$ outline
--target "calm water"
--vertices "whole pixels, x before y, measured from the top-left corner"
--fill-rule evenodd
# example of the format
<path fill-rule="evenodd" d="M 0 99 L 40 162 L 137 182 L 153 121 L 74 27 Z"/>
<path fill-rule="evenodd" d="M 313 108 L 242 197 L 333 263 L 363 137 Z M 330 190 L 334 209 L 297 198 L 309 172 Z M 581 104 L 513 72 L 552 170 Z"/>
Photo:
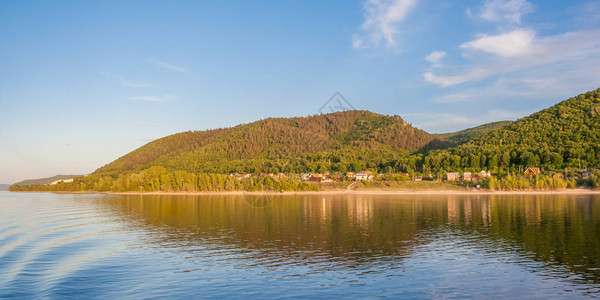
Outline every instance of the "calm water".
<path fill-rule="evenodd" d="M 466 297 L 545 298 L 600 297 L 600 196 L 309 196 L 146 196 L 15 194 L 0 192 L 0 298 L 165 298 L 204 297 L 211 298 L 348 297 L 462 298 Z"/>

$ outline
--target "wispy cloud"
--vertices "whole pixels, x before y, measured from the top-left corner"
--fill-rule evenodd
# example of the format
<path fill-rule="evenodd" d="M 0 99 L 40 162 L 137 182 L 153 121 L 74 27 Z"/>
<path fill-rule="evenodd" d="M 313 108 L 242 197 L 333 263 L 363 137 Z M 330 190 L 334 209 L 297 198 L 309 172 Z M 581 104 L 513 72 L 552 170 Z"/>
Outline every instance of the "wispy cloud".
<path fill-rule="evenodd" d="M 179 66 L 177 66 L 168 62 L 152 59 L 151 61 L 158 66 L 174 71 L 185 73 L 188 71 L 187 69 Z"/>
<path fill-rule="evenodd" d="M 432 102 L 443 104 L 464 102 L 475 103 L 487 102 L 492 100 L 503 103 L 523 101 L 527 100 L 532 101 L 553 99 L 557 101 L 574 95 L 580 92 L 594 89 L 600 86 L 600 79 L 597 75 L 597 67 L 600 63 L 600 59 L 594 60 L 581 60 L 568 64 L 555 64 L 544 65 L 511 73 L 510 76 L 501 76 L 492 83 L 487 85 L 478 85 L 462 88 L 458 91 L 434 98 Z"/>
<path fill-rule="evenodd" d="M 150 87 L 153 85 L 152 84 L 142 81 L 131 79 L 121 75 L 117 75 L 107 72 L 102 71 L 100 74 L 113 79 L 116 79 L 122 84 L 129 87 L 142 88 Z"/>
<path fill-rule="evenodd" d="M 141 81 L 129 79 L 122 76 L 118 76 L 119 81 L 120 80 L 122 84 L 126 86 L 138 88 L 142 88 L 151 87 L 152 85 L 148 83 Z"/>
<path fill-rule="evenodd" d="M 432 63 L 436 63 L 440 62 L 446 55 L 446 52 L 442 51 L 434 51 L 429 54 L 429 55 L 425 57 L 426 60 Z"/>
<path fill-rule="evenodd" d="M 534 6 L 526 0 L 488 0 L 483 2 L 483 4 L 479 10 L 475 13 L 471 12 L 471 10 L 467 10 L 468 15 L 479 18 L 486 21 L 497 22 L 505 24 L 521 25 L 521 17 L 525 14 L 530 13 L 534 11 Z"/>
<path fill-rule="evenodd" d="M 536 33 L 530 29 L 519 29 L 513 31 L 492 36 L 484 35 L 477 39 L 469 42 L 463 43 L 460 48 L 470 51 L 480 51 L 496 55 L 502 57 L 511 57 L 520 56 L 534 53 L 533 43 Z"/>
<path fill-rule="evenodd" d="M 126 97 L 124 98 L 128 100 L 141 101 L 160 102 L 162 102 L 171 100 L 175 99 L 175 97 L 171 95 L 155 96 L 145 95 L 142 95 L 138 96 L 134 96 Z"/>
<path fill-rule="evenodd" d="M 434 51 L 425 57 L 425 60 L 431 63 L 431 67 L 434 68 L 439 68 L 443 66 L 441 62 L 442 60 L 447 54 L 445 51 Z"/>
<path fill-rule="evenodd" d="M 383 42 L 388 47 L 396 47 L 400 23 L 405 19 L 411 10 L 413 10 L 417 3 L 417 0 L 367 0 L 364 5 L 365 15 L 365 20 L 361 27 L 361 33 L 353 36 L 352 44 L 354 48 L 361 48 L 374 46 L 378 46 Z"/>
<path fill-rule="evenodd" d="M 496 121 L 507 120 L 514 120 L 528 114 L 528 112 L 520 111 L 509 111 L 498 109 L 490 109 L 490 110 L 471 116 L 465 114 L 445 113 L 417 113 L 402 115 L 412 120 L 416 127 L 424 129 L 428 131 L 442 133 L 455 131 L 473 127 Z"/>
<path fill-rule="evenodd" d="M 64 146 L 68 146 L 67 147 L 72 145 L 72 143 L 70 142 L 66 142 L 65 141 Z"/>

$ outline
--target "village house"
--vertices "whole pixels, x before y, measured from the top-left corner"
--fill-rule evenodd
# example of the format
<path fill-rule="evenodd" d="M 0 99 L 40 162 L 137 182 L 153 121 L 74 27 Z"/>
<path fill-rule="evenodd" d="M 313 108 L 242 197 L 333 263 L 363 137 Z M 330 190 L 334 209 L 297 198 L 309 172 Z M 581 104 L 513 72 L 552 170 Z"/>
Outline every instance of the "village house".
<path fill-rule="evenodd" d="M 562 173 L 556 173 L 553 175 L 555 178 L 564 179 L 565 177 L 563 173 Z"/>
<path fill-rule="evenodd" d="M 319 182 L 323 181 L 324 178 L 322 174 L 311 174 L 309 180 L 315 182 Z"/>
<path fill-rule="evenodd" d="M 251 176 L 251 174 L 247 173 L 240 174 L 238 173 L 231 173 L 230 176 L 233 176 L 237 178 L 235 179 L 242 180 L 240 179 L 250 178 Z"/>
<path fill-rule="evenodd" d="M 525 170 L 524 175 L 524 177 L 527 178 L 531 178 L 537 175 L 541 174 L 540 169 L 537 167 L 529 167 Z"/>
<path fill-rule="evenodd" d="M 347 179 L 351 181 L 354 181 L 356 178 L 356 174 L 353 172 L 348 172 L 346 175 Z"/>
<path fill-rule="evenodd" d="M 480 176 L 483 177 L 487 177 L 491 176 L 491 173 L 489 171 L 481 170 L 479 173 Z"/>
<path fill-rule="evenodd" d="M 455 181 L 459 180 L 459 174 L 455 172 L 451 172 L 447 173 L 446 177 L 447 181 Z"/>
<path fill-rule="evenodd" d="M 472 180 L 472 176 L 471 172 L 464 172 L 462 176 L 462 180 L 465 181 L 470 181 Z"/>
<path fill-rule="evenodd" d="M 414 181 L 422 181 L 422 176 L 415 176 L 414 179 Z"/>
<path fill-rule="evenodd" d="M 58 180 L 54 181 L 47 185 L 55 185 L 59 183 L 72 183 L 73 181 L 73 179 L 66 179 L 62 180 Z"/>
<path fill-rule="evenodd" d="M 301 180 L 304 181 L 309 181 L 311 176 L 311 174 L 309 173 L 303 173 L 305 174 L 301 174 Z"/>
<path fill-rule="evenodd" d="M 373 177 L 369 171 L 362 171 L 358 173 L 356 173 L 355 177 L 357 181 L 365 181 L 372 180 L 373 178 Z"/>

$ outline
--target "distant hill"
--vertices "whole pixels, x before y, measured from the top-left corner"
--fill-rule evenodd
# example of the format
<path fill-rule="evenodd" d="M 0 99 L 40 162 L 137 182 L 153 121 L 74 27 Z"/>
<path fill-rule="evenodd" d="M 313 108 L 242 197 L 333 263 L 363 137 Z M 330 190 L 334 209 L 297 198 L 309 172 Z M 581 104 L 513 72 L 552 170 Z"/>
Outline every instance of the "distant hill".
<path fill-rule="evenodd" d="M 81 175 L 58 175 L 51 177 L 47 178 L 33 179 L 24 180 L 14 184 L 15 185 L 42 185 L 49 184 L 58 180 L 65 180 L 72 179 L 76 177 L 83 176 Z"/>
<path fill-rule="evenodd" d="M 10 185 L 8 184 L 0 184 L 0 191 L 7 191 L 9 189 Z"/>
<path fill-rule="evenodd" d="M 113 174 L 144 169 L 153 166 L 162 166 L 170 170 L 182 170 L 194 172 L 222 173 L 241 172 L 285 172 L 298 173 L 308 171 L 327 170 L 331 168 L 341 171 L 381 167 L 383 162 L 392 162 L 414 151 L 445 148 L 448 143 L 440 140 L 437 136 L 411 126 L 398 116 L 382 115 L 366 111 L 344 111 L 325 115 L 291 118 L 271 118 L 229 128 L 179 133 L 153 141 L 105 166 L 97 170 L 96 174 Z"/>
<path fill-rule="evenodd" d="M 475 127 L 455 132 L 450 133 L 436 134 L 436 136 L 443 140 L 450 142 L 452 146 L 457 146 L 469 142 L 469 141 L 480 137 L 490 132 L 504 127 L 513 123 L 515 121 L 499 121 L 485 124 Z"/>

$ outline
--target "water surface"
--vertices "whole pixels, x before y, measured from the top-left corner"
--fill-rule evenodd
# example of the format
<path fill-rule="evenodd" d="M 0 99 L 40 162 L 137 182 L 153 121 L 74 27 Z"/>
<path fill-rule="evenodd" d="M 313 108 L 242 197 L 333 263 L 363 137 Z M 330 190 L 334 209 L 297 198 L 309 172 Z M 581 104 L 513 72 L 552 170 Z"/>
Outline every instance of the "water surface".
<path fill-rule="evenodd" d="M 154 298 L 224 297 L 231 298 L 329 297 L 344 298 L 377 297 L 434 298 L 494 297 L 513 298 L 567 298 L 600 296 L 600 197 L 591 195 L 389 196 L 157 196 L 67 195 L 0 192 L 0 298 Z"/>

